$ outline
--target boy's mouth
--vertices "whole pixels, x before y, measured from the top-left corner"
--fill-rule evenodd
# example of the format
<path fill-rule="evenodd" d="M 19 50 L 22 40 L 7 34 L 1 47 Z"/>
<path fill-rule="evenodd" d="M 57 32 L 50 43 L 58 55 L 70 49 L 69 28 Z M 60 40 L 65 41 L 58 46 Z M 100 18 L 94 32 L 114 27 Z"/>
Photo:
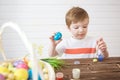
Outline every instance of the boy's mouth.
<path fill-rule="evenodd" d="M 78 36 L 85 36 L 85 34 L 78 34 Z"/>

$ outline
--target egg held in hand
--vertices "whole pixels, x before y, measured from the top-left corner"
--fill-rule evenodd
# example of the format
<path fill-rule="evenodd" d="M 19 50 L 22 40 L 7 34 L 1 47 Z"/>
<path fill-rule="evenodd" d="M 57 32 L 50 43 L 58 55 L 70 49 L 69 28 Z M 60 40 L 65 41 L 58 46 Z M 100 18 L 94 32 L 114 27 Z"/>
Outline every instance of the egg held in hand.
<path fill-rule="evenodd" d="M 58 32 L 56 34 L 55 32 L 54 39 L 55 40 L 60 40 L 62 37 L 62 33 Z"/>

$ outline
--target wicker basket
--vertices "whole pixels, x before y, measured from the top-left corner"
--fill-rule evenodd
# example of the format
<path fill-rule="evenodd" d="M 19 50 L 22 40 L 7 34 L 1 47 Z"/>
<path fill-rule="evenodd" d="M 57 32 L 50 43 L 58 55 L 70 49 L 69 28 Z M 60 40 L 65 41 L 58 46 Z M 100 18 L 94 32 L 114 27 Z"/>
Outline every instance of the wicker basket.
<path fill-rule="evenodd" d="M 17 60 L 15 59 L 11 59 L 13 60 L 9 59 L 9 60 L 7 59 L 3 48 L 2 41 L 2 37 L 1 36 L 4 31 L 5 28 L 9 27 L 13 29 L 18 33 L 22 40 L 25 45 L 25 46 L 30 54 L 30 61 L 33 63 L 32 66 L 33 75 L 32 73 L 33 79 L 34 80 L 38 80 L 38 73 L 39 73 L 42 80 L 45 80 L 44 76 L 43 78 L 44 75 L 41 67 L 38 62 L 39 61 L 43 62 L 45 67 L 47 67 L 48 71 L 48 75 L 49 79 L 47 80 L 55 80 L 55 74 L 54 70 L 51 65 L 39 59 L 38 61 L 36 57 L 34 53 L 33 55 L 34 51 L 33 48 L 31 44 L 28 40 L 24 32 L 20 30 L 17 24 L 10 22 L 7 23 L 3 24 L 3 26 L 1 26 L 0 31 L 0 52 L 2 55 L 5 63 L 7 61 L 7 62 L 11 62 Z"/>

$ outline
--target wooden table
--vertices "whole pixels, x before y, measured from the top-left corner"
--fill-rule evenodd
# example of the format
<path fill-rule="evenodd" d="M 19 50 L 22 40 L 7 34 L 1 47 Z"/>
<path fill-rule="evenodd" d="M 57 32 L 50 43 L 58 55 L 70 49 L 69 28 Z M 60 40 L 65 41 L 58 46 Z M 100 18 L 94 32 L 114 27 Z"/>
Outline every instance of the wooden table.
<path fill-rule="evenodd" d="M 81 70 L 80 79 L 81 80 L 120 80 L 120 57 L 112 57 L 104 59 L 102 62 L 97 61 L 99 62 L 93 62 L 93 59 L 62 59 L 65 61 L 65 65 L 64 66 L 61 70 L 57 71 L 56 72 L 56 73 L 59 72 L 59 71 L 64 73 L 64 80 L 68 80 L 72 79 L 72 69 L 75 68 L 79 68 Z M 80 62 L 80 64 L 73 64 L 77 61 L 78 62 Z"/>

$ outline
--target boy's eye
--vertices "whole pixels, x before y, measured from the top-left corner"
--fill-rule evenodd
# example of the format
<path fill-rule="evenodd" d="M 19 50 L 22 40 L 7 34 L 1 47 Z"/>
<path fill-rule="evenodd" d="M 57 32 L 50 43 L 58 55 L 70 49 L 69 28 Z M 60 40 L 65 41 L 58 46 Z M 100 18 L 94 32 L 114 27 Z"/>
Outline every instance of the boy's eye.
<path fill-rule="evenodd" d="M 80 27 L 75 26 L 72 28 L 77 29 Z"/>
<path fill-rule="evenodd" d="M 75 28 L 73 29 L 77 29 L 79 28 Z"/>
<path fill-rule="evenodd" d="M 87 26 L 83 26 L 83 28 L 87 28 Z"/>
<path fill-rule="evenodd" d="M 73 28 L 76 29 L 78 29 L 78 27 Z"/>

